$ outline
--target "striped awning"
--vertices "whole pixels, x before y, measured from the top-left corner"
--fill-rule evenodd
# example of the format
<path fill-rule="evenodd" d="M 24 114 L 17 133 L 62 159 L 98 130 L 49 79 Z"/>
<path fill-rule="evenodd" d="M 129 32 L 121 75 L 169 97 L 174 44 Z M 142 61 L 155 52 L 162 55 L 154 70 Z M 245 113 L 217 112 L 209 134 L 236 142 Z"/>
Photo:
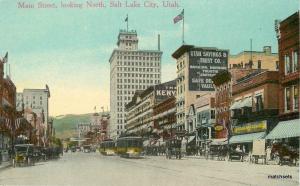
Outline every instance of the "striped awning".
<path fill-rule="evenodd" d="M 266 139 L 278 139 L 294 137 L 300 137 L 300 119 L 293 119 L 295 120 L 290 120 L 279 122 L 275 128 L 266 136 Z"/>
<path fill-rule="evenodd" d="M 252 140 L 260 139 L 264 138 L 265 134 L 265 132 L 257 132 L 259 133 L 254 133 L 239 135 L 232 136 L 229 140 L 230 145 L 231 144 L 238 143 L 250 143 L 254 141 Z"/>
<path fill-rule="evenodd" d="M 252 97 L 248 97 L 244 99 L 239 106 L 241 107 L 239 108 L 248 107 L 252 107 Z"/>
<path fill-rule="evenodd" d="M 230 110 L 238 109 L 242 107 L 240 106 L 242 102 L 243 101 L 239 100 L 237 101 L 236 101 L 231 105 Z"/>

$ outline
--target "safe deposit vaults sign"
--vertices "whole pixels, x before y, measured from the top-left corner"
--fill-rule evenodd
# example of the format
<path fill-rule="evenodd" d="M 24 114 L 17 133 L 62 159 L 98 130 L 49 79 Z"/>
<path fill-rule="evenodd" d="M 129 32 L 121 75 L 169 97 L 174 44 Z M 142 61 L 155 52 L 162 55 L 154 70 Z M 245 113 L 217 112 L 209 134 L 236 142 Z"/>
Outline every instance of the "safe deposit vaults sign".
<path fill-rule="evenodd" d="M 213 80 L 212 82 L 212 77 L 220 71 L 223 70 L 227 70 L 228 58 L 228 50 L 207 49 L 201 48 L 196 48 L 189 51 L 189 90 L 192 91 L 214 91 Z"/>

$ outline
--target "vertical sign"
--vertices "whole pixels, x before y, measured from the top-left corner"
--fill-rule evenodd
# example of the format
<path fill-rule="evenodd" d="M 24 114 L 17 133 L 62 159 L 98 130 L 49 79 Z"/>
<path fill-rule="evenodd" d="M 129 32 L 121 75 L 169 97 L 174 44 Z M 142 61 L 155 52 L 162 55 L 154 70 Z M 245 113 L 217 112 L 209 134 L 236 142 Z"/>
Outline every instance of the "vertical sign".
<path fill-rule="evenodd" d="M 228 51 L 226 50 L 209 49 L 199 48 L 195 48 L 190 51 L 189 52 L 189 90 L 192 91 L 214 91 L 214 85 L 213 87 L 212 77 L 220 71 L 223 70 L 227 70 L 228 58 Z"/>

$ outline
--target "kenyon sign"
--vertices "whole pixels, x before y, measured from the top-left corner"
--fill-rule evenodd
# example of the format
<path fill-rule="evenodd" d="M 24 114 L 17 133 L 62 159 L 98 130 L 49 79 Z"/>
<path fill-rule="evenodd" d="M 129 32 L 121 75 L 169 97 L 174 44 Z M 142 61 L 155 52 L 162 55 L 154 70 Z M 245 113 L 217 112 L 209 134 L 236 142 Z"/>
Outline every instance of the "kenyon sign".
<path fill-rule="evenodd" d="M 228 58 L 228 51 L 226 50 L 220 50 L 196 48 L 189 51 L 189 90 L 192 91 L 214 91 L 214 85 L 213 87 L 212 77 L 220 71 L 223 70 L 227 70 Z"/>
<path fill-rule="evenodd" d="M 159 96 L 168 96 L 168 97 L 172 96 L 176 96 L 176 90 L 156 90 L 156 95 Z"/>
<path fill-rule="evenodd" d="M 174 81 L 176 80 L 172 81 L 158 85 L 155 86 L 155 95 L 156 99 L 165 99 L 172 96 L 176 96 L 176 81 Z"/>

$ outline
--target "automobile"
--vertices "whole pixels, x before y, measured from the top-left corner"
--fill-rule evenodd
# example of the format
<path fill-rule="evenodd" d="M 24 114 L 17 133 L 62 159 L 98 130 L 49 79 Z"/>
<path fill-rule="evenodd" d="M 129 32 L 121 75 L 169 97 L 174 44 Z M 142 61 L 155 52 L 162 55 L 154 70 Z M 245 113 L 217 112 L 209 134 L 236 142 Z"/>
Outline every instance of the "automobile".
<path fill-rule="evenodd" d="M 91 146 L 91 152 L 96 152 L 96 148 L 97 149 L 94 145 L 92 148 Z"/>
<path fill-rule="evenodd" d="M 13 167 L 24 165 L 29 166 L 33 166 L 34 164 L 34 145 L 32 144 L 18 144 L 14 146 L 14 155 L 12 161 Z"/>
<path fill-rule="evenodd" d="M 296 149 L 292 147 L 287 144 L 281 143 L 275 143 L 277 144 L 273 144 L 272 153 L 274 156 L 274 157 L 276 164 L 283 165 L 295 165 L 299 164 L 299 150 Z"/>
<path fill-rule="evenodd" d="M 45 160 L 47 159 L 42 147 L 38 146 L 37 146 L 33 148 L 33 154 L 35 163 L 36 162 L 40 161 Z"/>
<path fill-rule="evenodd" d="M 228 153 L 228 150 L 226 146 L 224 145 L 219 145 L 211 144 L 207 152 L 205 157 L 206 157 L 207 160 L 209 158 L 212 159 L 216 158 L 218 160 L 225 160 Z"/>
<path fill-rule="evenodd" d="M 244 158 L 247 154 L 243 152 L 241 152 L 231 149 L 230 148 L 228 154 L 227 159 L 228 161 L 237 160 L 243 162 L 244 160 Z"/>
<path fill-rule="evenodd" d="M 74 146 L 71 147 L 71 152 L 76 152 L 76 147 Z"/>
<path fill-rule="evenodd" d="M 84 145 L 83 148 L 83 152 L 87 153 L 91 152 L 91 146 L 89 145 Z"/>

